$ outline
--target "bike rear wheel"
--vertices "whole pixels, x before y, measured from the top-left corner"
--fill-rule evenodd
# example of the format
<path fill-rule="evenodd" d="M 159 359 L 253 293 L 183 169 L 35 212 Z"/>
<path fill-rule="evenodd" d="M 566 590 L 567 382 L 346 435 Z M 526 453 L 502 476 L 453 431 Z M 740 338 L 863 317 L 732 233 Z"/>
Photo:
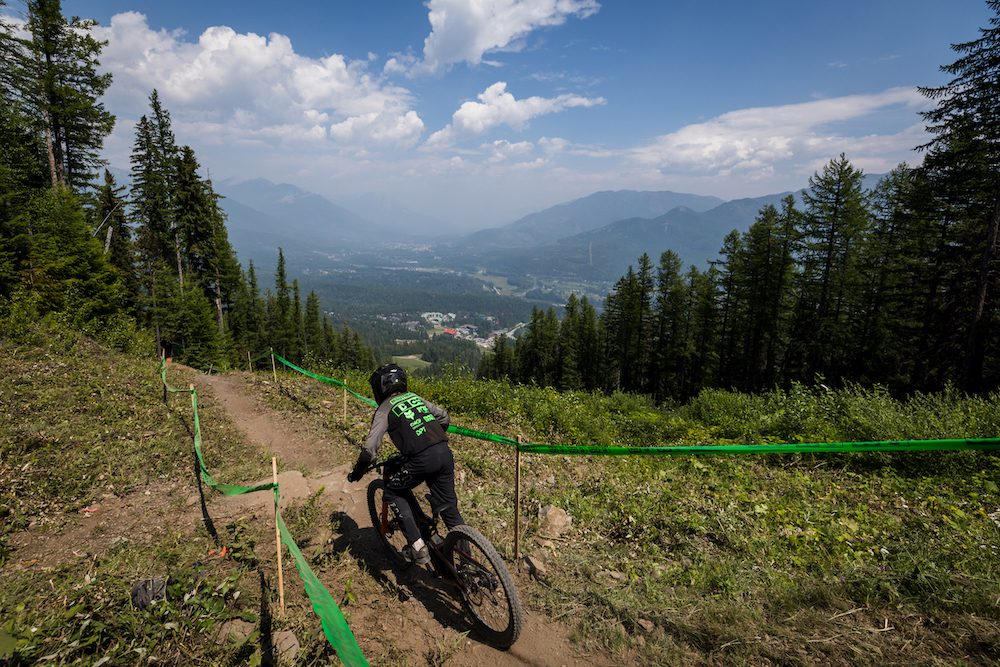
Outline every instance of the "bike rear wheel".
<path fill-rule="evenodd" d="M 385 488 L 384 479 L 375 479 L 368 485 L 367 496 L 368 505 L 371 521 L 380 542 L 391 559 L 397 564 L 406 564 L 410 563 L 403 556 L 403 549 L 408 543 L 402 523 L 388 507 L 384 500 Z"/>
<path fill-rule="evenodd" d="M 499 554 L 493 546 L 478 530 L 466 525 L 460 525 L 450 529 L 444 545 L 444 554 L 454 569 L 464 605 L 472 618 L 477 630 L 489 644 L 502 649 L 509 648 L 517 640 L 523 625 L 523 610 L 511 576 Z"/>

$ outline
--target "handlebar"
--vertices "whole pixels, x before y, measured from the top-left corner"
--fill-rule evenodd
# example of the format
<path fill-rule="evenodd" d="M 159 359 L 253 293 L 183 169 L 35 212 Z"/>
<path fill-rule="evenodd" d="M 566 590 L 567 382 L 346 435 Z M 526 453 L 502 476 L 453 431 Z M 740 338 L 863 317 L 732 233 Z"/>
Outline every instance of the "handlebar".
<path fill-rule="evenodd" d="M 375 471 L 381 474 L 385 465 L 403 460 L 403 455 L 397 453 L 381 461 L 374 461 L 362 472 L 361 477 L 365 476 L 370 472 Z"/>

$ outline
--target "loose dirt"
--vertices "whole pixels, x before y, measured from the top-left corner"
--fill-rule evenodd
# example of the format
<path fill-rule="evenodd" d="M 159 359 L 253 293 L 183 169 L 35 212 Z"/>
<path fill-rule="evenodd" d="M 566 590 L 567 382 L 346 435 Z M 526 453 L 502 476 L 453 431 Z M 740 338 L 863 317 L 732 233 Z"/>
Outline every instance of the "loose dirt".
<path fill-rule="evenodd" d="M 452 600 L 432 574 L 415 568 L 405 571 L 395 570 L 387 561 L 371 527 L 366 502 L 366 483 L 347 483 L 348 465 L 334 465 L 337 449 L 354 451 L 352 446 L 335 433 L 326 441 L 293 425 L 249 395 L 241 373 L 218 376 L 200 376 L 199 396 L 206 394 L 225 408 L 244 436 L 281 459 L 286 470 L 279 475 L 282 507 L 320 492 L 320 501 L 340 516 L 339 535 L 333 534 L 333 548 L 345 548 L 378 576 L 385 577 L 399 593 L 367 599 L 360 597 L 352 606 L 351 627 L 363 649 L 388 637 L 396 651 L 403 651 L 405 664 L 423 664 L 447 650 L 447 665 L 491 666 L 520 665 L 547 666 L 621 664 L 621 658 L 612 661 L 600 656 L 582 654 L 569 640 L 569 628 L 526 609 L 526 624 L 518 641 L 509 651 L 499 651 L 476 640 L 473 633 L 463 636 L 470 629 L 458 600 Z M 209 510 L 220 518 L 250 513 L 265 515 L 272 504 L 266 493 L 212 499 Z M 535 585 L 528 578 L 516 574 L 519 586 Z M 305 476 L 297 468 L 311 471 Z"/>
<path fill-rule="evenodd" d="M 376 537 L 367 512 L 366 482 L 351 484 L 345 479 L 350 466 L 339 461 L 353 460 L 355 448 L 340 433 L 318 434 L 296 426 L 292 420 L 255 399 L 244 374 L 198 375 L 196 384 L 200 402 L 221 406 L 245 438 L 280 461 L 281 510 L 311 498 L 332 521 L 319 535 L 294 536 L 306 555 L 324 549 L 333 560 L 347 554 L 378 583 L 356 588 L 348 610 L 350 625 L 364 653 L 375 663 L 502 667 L 512 665 L 552 666 L 633 664 L 628 655 L 611 657 L 585 653 L 570 641 L 571 629 L 528 608 L 520 639 L 508 651 L 499 651 L 477 640 L 459 602 L 435 576 L 422 568 L 398 569 L 387 559 Z M 267 492 L 228 497 L 204 489 L 202 495 L 188 479 L 147 486 L 124 496 L 108 494 L 76 515 L 66 516 L 58 530 L 31 529 L 17 533 L 12 543 L 16 557 L 8 567 L 38 571 L 68 563 L 92 561 L 120 541 L 155 543 L 182 526 L 197 526 L 205 521 L 221 526 L 242 517 L 257 525 L 271 525 L 273 498 Z M 274 561 L 274 540 L 260 539 L 256 548 L 261 559 Z M 287 555 L 284 568 L 286 589 L 301 586 Z M 517 585 L 523 590 L 537 584 L 511 565 Z M 343 581 L 324 581 L 331 590 L 345 590 Z M 272 481 L 267 479 L 241 481 L 248 484 Z"/>

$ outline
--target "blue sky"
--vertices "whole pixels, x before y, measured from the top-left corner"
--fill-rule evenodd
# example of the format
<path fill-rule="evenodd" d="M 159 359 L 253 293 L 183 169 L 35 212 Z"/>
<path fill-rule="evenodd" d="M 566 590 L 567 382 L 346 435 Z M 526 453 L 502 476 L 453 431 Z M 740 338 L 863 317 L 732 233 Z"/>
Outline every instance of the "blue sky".
<path fill-rule="evenodd" d="M 126 168 L 135 125 L 154 86 L 173 115 L 178 142 L 192 145 L 213 179 L 261 177 L 292 183 L 342 202 L 370 192 L 469 229 L 502 223 L 547 206 L 603 189 L 674 190 L 729 198 L 760 195 L 803 187 L 812 173 L 841 152 L 868 172 L 885 172 L 900 161 L 919 162 L 912 148 L 925 140 L 918 112 L 928 104 L 914 88 L 946 81 L 938 66 L 955 60 L 949 44 L 975 38 L 990 16 L 983 0 L 842 0 L 838 3 L 554 0 L 430 0 L 426 2 L 286 2 L 63 0 L 64 12 L 98 20 L 98 35 L 110 41 L 101 60 L 116 77 L 104 103 L 120 120 L 105 150 L 113 165 Z"/>

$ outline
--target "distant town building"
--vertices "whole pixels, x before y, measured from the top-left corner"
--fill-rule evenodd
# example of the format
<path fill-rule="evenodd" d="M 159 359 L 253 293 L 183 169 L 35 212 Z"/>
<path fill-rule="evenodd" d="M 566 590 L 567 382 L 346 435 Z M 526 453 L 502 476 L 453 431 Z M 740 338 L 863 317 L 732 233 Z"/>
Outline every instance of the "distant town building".
<path fill-rule="evenodd" d="M 434 311 L 430 311 L 421 314 L 422 318 L 429 323 L 440 326 L 444 322 L 449 322 L 454 321 L 456 317 L 456 313 L 445 313 Z"/>

